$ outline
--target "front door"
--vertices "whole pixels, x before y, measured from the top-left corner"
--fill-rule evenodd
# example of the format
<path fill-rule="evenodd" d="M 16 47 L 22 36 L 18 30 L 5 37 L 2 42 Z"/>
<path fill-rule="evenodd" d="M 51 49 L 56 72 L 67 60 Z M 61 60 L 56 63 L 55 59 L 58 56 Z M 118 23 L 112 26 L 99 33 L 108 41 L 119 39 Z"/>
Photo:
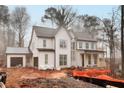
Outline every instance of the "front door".
<path fill-rule="evenodd" d="M 38 67 L 38 57 L 34 57 L 34 67 Z"/>
<path fill-rule="evenodd" d="M 84 54 L 82 54 L 82 67 L 84 67 Z"/>

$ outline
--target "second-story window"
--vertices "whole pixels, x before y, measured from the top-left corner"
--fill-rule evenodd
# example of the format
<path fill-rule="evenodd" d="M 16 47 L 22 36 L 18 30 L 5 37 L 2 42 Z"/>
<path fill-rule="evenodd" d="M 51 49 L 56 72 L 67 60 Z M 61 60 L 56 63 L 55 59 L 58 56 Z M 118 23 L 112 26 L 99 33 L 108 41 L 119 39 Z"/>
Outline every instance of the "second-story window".
<path fill-rule="evenodd" d="M 86 42 L 86 49 L 89 49 L 89 44 L 90 43 Z"/>
<path fill-rule="evenodd" d="M 43 47 L 46 47 L 46 40 L 43 40 Z"/>
<path fill-rule="evenodd" d="M 64 40 L 60 40 L 60 48 L 66 48 L 66 41 Z"/>
<path fill-rule="evenodd" d="M 79 48 L 82 48 L 82 42 L 79 42 Z"/>
<path fill-rule="evenodd" d="M 91 43 L 91 48 L 94 49 L 94 42 Z"/>
<path fill-rule="evenodd" d="M 72 42 L 72 48 L 74 51 L 75 47 L 75 42 Z"/>

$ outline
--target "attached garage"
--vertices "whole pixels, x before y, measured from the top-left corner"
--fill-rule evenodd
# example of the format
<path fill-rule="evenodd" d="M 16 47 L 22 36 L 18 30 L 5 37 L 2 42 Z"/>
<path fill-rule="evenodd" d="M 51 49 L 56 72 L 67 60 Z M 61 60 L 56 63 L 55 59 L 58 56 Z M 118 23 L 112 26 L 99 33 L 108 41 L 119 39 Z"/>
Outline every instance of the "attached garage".
<path fill-rule="evenodd" d="M 8 47 L 6 50 L 6 55 L 7 61 L 6 59 L 7 63 L 7 66 L 8 68 L 13 67 L 26 67 L 27 65 L 27 60 L 28 62 L 27 57 L 28 56 L 30 55 L 29 49 L 28 51 L 28 48 L 14 48 Z"/>

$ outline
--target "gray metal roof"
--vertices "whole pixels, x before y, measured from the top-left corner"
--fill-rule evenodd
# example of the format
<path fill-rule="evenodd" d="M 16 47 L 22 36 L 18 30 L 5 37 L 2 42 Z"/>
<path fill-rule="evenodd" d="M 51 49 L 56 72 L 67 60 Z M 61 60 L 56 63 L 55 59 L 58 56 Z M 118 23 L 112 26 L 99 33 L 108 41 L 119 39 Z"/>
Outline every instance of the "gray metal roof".
<path fill-rule="evenodd" d="M 73 32 L 76 39 L 79 40 L 94 41 L 98 41 L 96 39 L 91 36 L 88 32 Z"/>
<path fill-rule="evenodd" d="M 30 53 L 28 48 L 24 47 L 25 48 L 17 47 L 7 47 L 6 52 L 6 54 L 29 54 Z"/>
<path fill-rule="evenodd" d="M 35 31 L 37 37 L 44 37 L 51 38 L 55 37 L 55 35 L 57 31 L 56 29 L 46 27 L 34 26 L 33 27 L 33 28 Z"/>

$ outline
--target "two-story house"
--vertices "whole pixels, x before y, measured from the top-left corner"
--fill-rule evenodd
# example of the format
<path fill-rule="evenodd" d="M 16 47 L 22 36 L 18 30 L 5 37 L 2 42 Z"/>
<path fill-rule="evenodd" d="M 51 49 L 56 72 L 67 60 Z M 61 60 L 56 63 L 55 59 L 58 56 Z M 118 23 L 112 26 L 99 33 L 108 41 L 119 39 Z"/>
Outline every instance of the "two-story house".
<path fill-rule="evenodd" d="M 27 66 L 36 67 L 39 69 L 59 69 L 74 66 L 81 66 L 85 67 L 90 66 L 100 66 L 99 64 L 100 60 L 99 59 L 99 55 L 103 54 L 103 51 L 99 50 L 97 50 L 97 43 L 96 39 L 92 38 L 88 33 L 80 32 L 75 32 L 71 30 L 66 30 L 66 29 L 62 27 L 57 29 L 49 28 L 45 27 L 33 26 L 31 38 L 28 48 L 13 48 L 11 47 L 7 48 L 6 52 L 7 58 L 7 67 L 10 67 L 19 65 L 24 67 Z"/>

